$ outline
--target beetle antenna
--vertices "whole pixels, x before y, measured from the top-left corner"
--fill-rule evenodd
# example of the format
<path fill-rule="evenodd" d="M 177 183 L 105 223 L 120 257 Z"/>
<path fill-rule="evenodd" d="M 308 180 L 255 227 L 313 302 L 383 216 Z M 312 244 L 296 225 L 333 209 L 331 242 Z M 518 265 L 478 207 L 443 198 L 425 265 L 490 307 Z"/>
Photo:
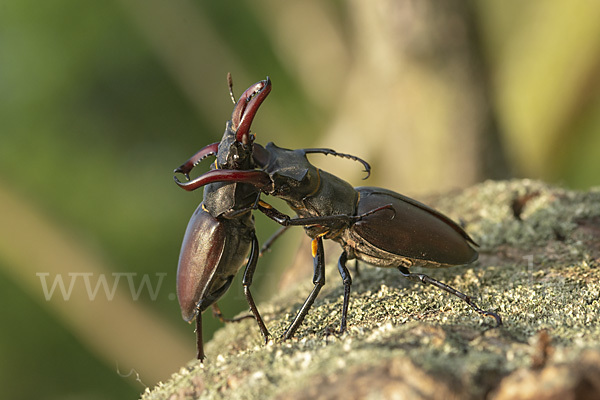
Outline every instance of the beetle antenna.
<path fill-rule="evenodd" d="M 228 86 L 230 97 L 234 105 L 235 103 L 236 105 L 235 95 L 234 97 L 233 88 L 233 84 L 232 77 L 230 72 L 227 73 L 227 78 Z"/>
<path fill-rule="evenodd" d="M 502 319 L 497 313 L 480 309 L 472 300 L 469 296 L 451 287 L 424 274 L 418 273 L 410 273 L 406 267 L 402 266 L 398 266 L 397 268 L 404 277 L 413 281 L 419 281 L 425 284 L 430 284 L 446 292 L 456 296 L 465 302 L 477 312 L 482 315 L 494 318 L 496 322 L 496 327 L 502 326 Z"/>
<path fill-rule="evenodd" d="M 328 148 L 308 148 L 306 149 L 301 149 L 307 154 L 315 154 L 315 153 L 328 155 L 332 155 L 337 157 L 346 158 L 355 161 L 360 162 L 363 166 L 366 173 L 366 177 L 362 179 L 367 179 L 370 175 L 371 168 L 368 162 L 356 156 L 344 153 L 340 153 Z"/>

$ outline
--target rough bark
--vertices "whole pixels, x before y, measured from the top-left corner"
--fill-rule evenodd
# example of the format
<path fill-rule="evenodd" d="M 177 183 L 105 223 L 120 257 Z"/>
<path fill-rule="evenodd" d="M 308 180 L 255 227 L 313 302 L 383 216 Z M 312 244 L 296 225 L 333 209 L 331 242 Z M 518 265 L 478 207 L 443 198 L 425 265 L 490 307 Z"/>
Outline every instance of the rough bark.
<path fill-rule="evenodd" d="M 379 269 L 360 264 L 360 275 L 354 274 L 347 332 L 340 336 L 335 334 L 339 324 L 343 289 L 334 265 L 328 266 L 328 282 L 294 339 L 283 342 L 274 340 L 264 345 L 254 320 L 224 326 L 206 346 L 207 359 L 203 365 L 194 360 L 173 375 L 171 380 L 145 393 L 142 399 L 265 399 L 403 398 L 414 399 L 509 399 L 598 398 L 600 393 L 600 190 L 574 192 L 528 180 L 483 183 L 460 192 L 434 198 L 430 203 L 454 219 L 460 221 L 481 247 L 479 261 L 467 266 L 421 271 L 472 296 L 483 309 L 496 310 L 504 319 L 504 326 L 495 329 L 493 319 L 481 317 L 461 301 L 434 288 L 404 280 L 396 269 Z M 307 279 L 259 307 L 274 338 L 281 335 L 312 286 Z"/>

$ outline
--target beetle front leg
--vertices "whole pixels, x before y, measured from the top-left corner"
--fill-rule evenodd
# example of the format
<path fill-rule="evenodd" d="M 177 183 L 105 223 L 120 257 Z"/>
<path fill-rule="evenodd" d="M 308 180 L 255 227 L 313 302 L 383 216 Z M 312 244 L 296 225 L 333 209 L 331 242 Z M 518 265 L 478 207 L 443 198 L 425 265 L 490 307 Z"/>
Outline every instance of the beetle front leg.
<path fill-rule="evenodd" d="M 313 281 L 314 287 L 313 289 L 296 315 L 293 321 L 287 329 L 282 338 L 287 339 L 291 338 L 302 323 L 306 315 L 310 309 L 321 289 L 325 284 L 325 267 L 323 241 L 322 237 L 320 236 L 312 240 L 312 248 L 314 260 L 314 272 Z"/>
<path fill-rule="evenodd" d="M 252 236 L 252 244 L 250 256 L 244 272 L 242 282 L 245 296 L 250 307 L 251 311 L 255 318 L 260 329 L 266 344 L 268 342 L 270 334 L 255 304 L 254 300 L 250 291 L 250 287 L 256 267 L 259 253 L 259 243 L 253 231 Z"/>
<path fill-rule="evenodd" d="M 299 217 L 293 218 L 281 212 L 274 208 L 269 204 L 263 201 L 258 201 L 258 209 L 269 218 L 283 226 L 300 226 L 319 225 L 327 227 L 334 227 L 342 224 L 348 226 L 349 226 L 359 221 L 365 217 L 378 212 L 386 210 L 390 210 L 394 213 L 391 219 L 394 219 L 395 213 L 391 205 L 385 205 L 359 215 L 345 215 L 347 214 L 330 215 L 311 217 Z"/>
<path fill-rule="evenodd" d="M 290 226 L 303 226 L 316 225 L 329 226 L 336 225 L 343 223 L 349 226 L 358 217 L 346 215 L 332 215 L 312 217 L 299 217 L 293 218 L 285 214 L 274 208 L 269 204 L 263 201 L 259 201 L 258 208 L 262 213 L 274 221 L 285 227 Z"/>
<path fill-rule="evenodd" d="M 410 273 L 407 268 L 403 266 L 399 266 L 398 269 L 405 278 L 415 281 L 419 281 L 425 284 L 430 284 L 438 288 L 456 296 L 467 303 L 470 306 L 477 312 L 482 315 L 492 317 L 495 319 L 497 327 L 502 325 L 501 317 L 496 313 L 489 311 L 485 311 L 481 309 L 474 303 L 470 297 L 455 289 L 424 274 L 416 273 Z"/>

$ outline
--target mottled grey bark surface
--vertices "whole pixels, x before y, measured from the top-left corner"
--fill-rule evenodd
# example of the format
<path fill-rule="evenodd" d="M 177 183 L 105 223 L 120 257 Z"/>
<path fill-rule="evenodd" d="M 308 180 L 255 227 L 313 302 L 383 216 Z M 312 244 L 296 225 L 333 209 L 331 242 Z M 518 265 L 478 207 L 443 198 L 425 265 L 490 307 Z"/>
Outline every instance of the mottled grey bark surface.
<path fill-rule="evenodd" d="M 265 399 L 344 398 L 475 399 L 600 398 L 600 190 L 573 192 L 527 180 L 484 183 L 462 191 L 438 197 L 429 203 L 464 225 L 466 229 L 481 246 L 479 260 L 472 265 L 442 269 L 425 269 L 421 271 L 472 296 L 482 308 L 497 311 L 504 319 L 504 326 L 495 329 L 493 319 L 482 317 L 461 301 L 432 287 L 407 281 L 394 269 L 379 269 L 360 264 L 360 275 L 354 274 L 347 332 L 341 336 L 334 334 L 339 325 L 343 289 L 335 265 L 328 266 L 328 282 L 294 339 L 283 342 L 273 340 L 265 346 L 253 319 L 224 326 L 207 345 L 205 365 L 193 360 L 174 374 L 171 380 L 145 393 L 142 399 Z M 259 307 L 274 338 L 281 335 L 312 286 L 309 278 Z"/>

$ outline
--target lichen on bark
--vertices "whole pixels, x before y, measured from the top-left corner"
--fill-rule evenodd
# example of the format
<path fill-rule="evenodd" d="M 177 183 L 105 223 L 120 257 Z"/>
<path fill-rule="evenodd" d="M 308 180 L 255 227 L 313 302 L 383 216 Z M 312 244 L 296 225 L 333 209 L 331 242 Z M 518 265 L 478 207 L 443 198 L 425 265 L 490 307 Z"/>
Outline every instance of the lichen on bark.
<path fill-rule="evenodd" d="M 496 329 L 493 319 L 480 316 L 463 302 L 432 287 L 404 280 L 397 270 L 362 267 L 353 282 L 347 332 L 340 336 L 335 334 L 339 324 L 343 289 L 336 275 L 335 265 L 328 266 L 330 279 L 294 338 L 283 342 L 274 339 L 265 346 L 254 321 L 248 320 L 224 326 L 207 345 L 205 364 L 192 360 L 168 381 L 145 393 L 142 399 L 210 399 L 393 398 L 401 393 L 404 398 L 453 398 L 528 399 L 558 396 L 600 396 L 600 251 L 600 189 L 576 192 L 529 180 L 489 181 L 459 192 L 433 198 L 430 204 L 462 224 L 480 246 L 480 258 L 474 264 L 444 269 L 420 269 L 425 273 L 472 296 L 481 308 L 498 311 L 505 324 Z M 312 286 L 308 279 L 259 307 L 274 338 L 281 335 Z"/>

